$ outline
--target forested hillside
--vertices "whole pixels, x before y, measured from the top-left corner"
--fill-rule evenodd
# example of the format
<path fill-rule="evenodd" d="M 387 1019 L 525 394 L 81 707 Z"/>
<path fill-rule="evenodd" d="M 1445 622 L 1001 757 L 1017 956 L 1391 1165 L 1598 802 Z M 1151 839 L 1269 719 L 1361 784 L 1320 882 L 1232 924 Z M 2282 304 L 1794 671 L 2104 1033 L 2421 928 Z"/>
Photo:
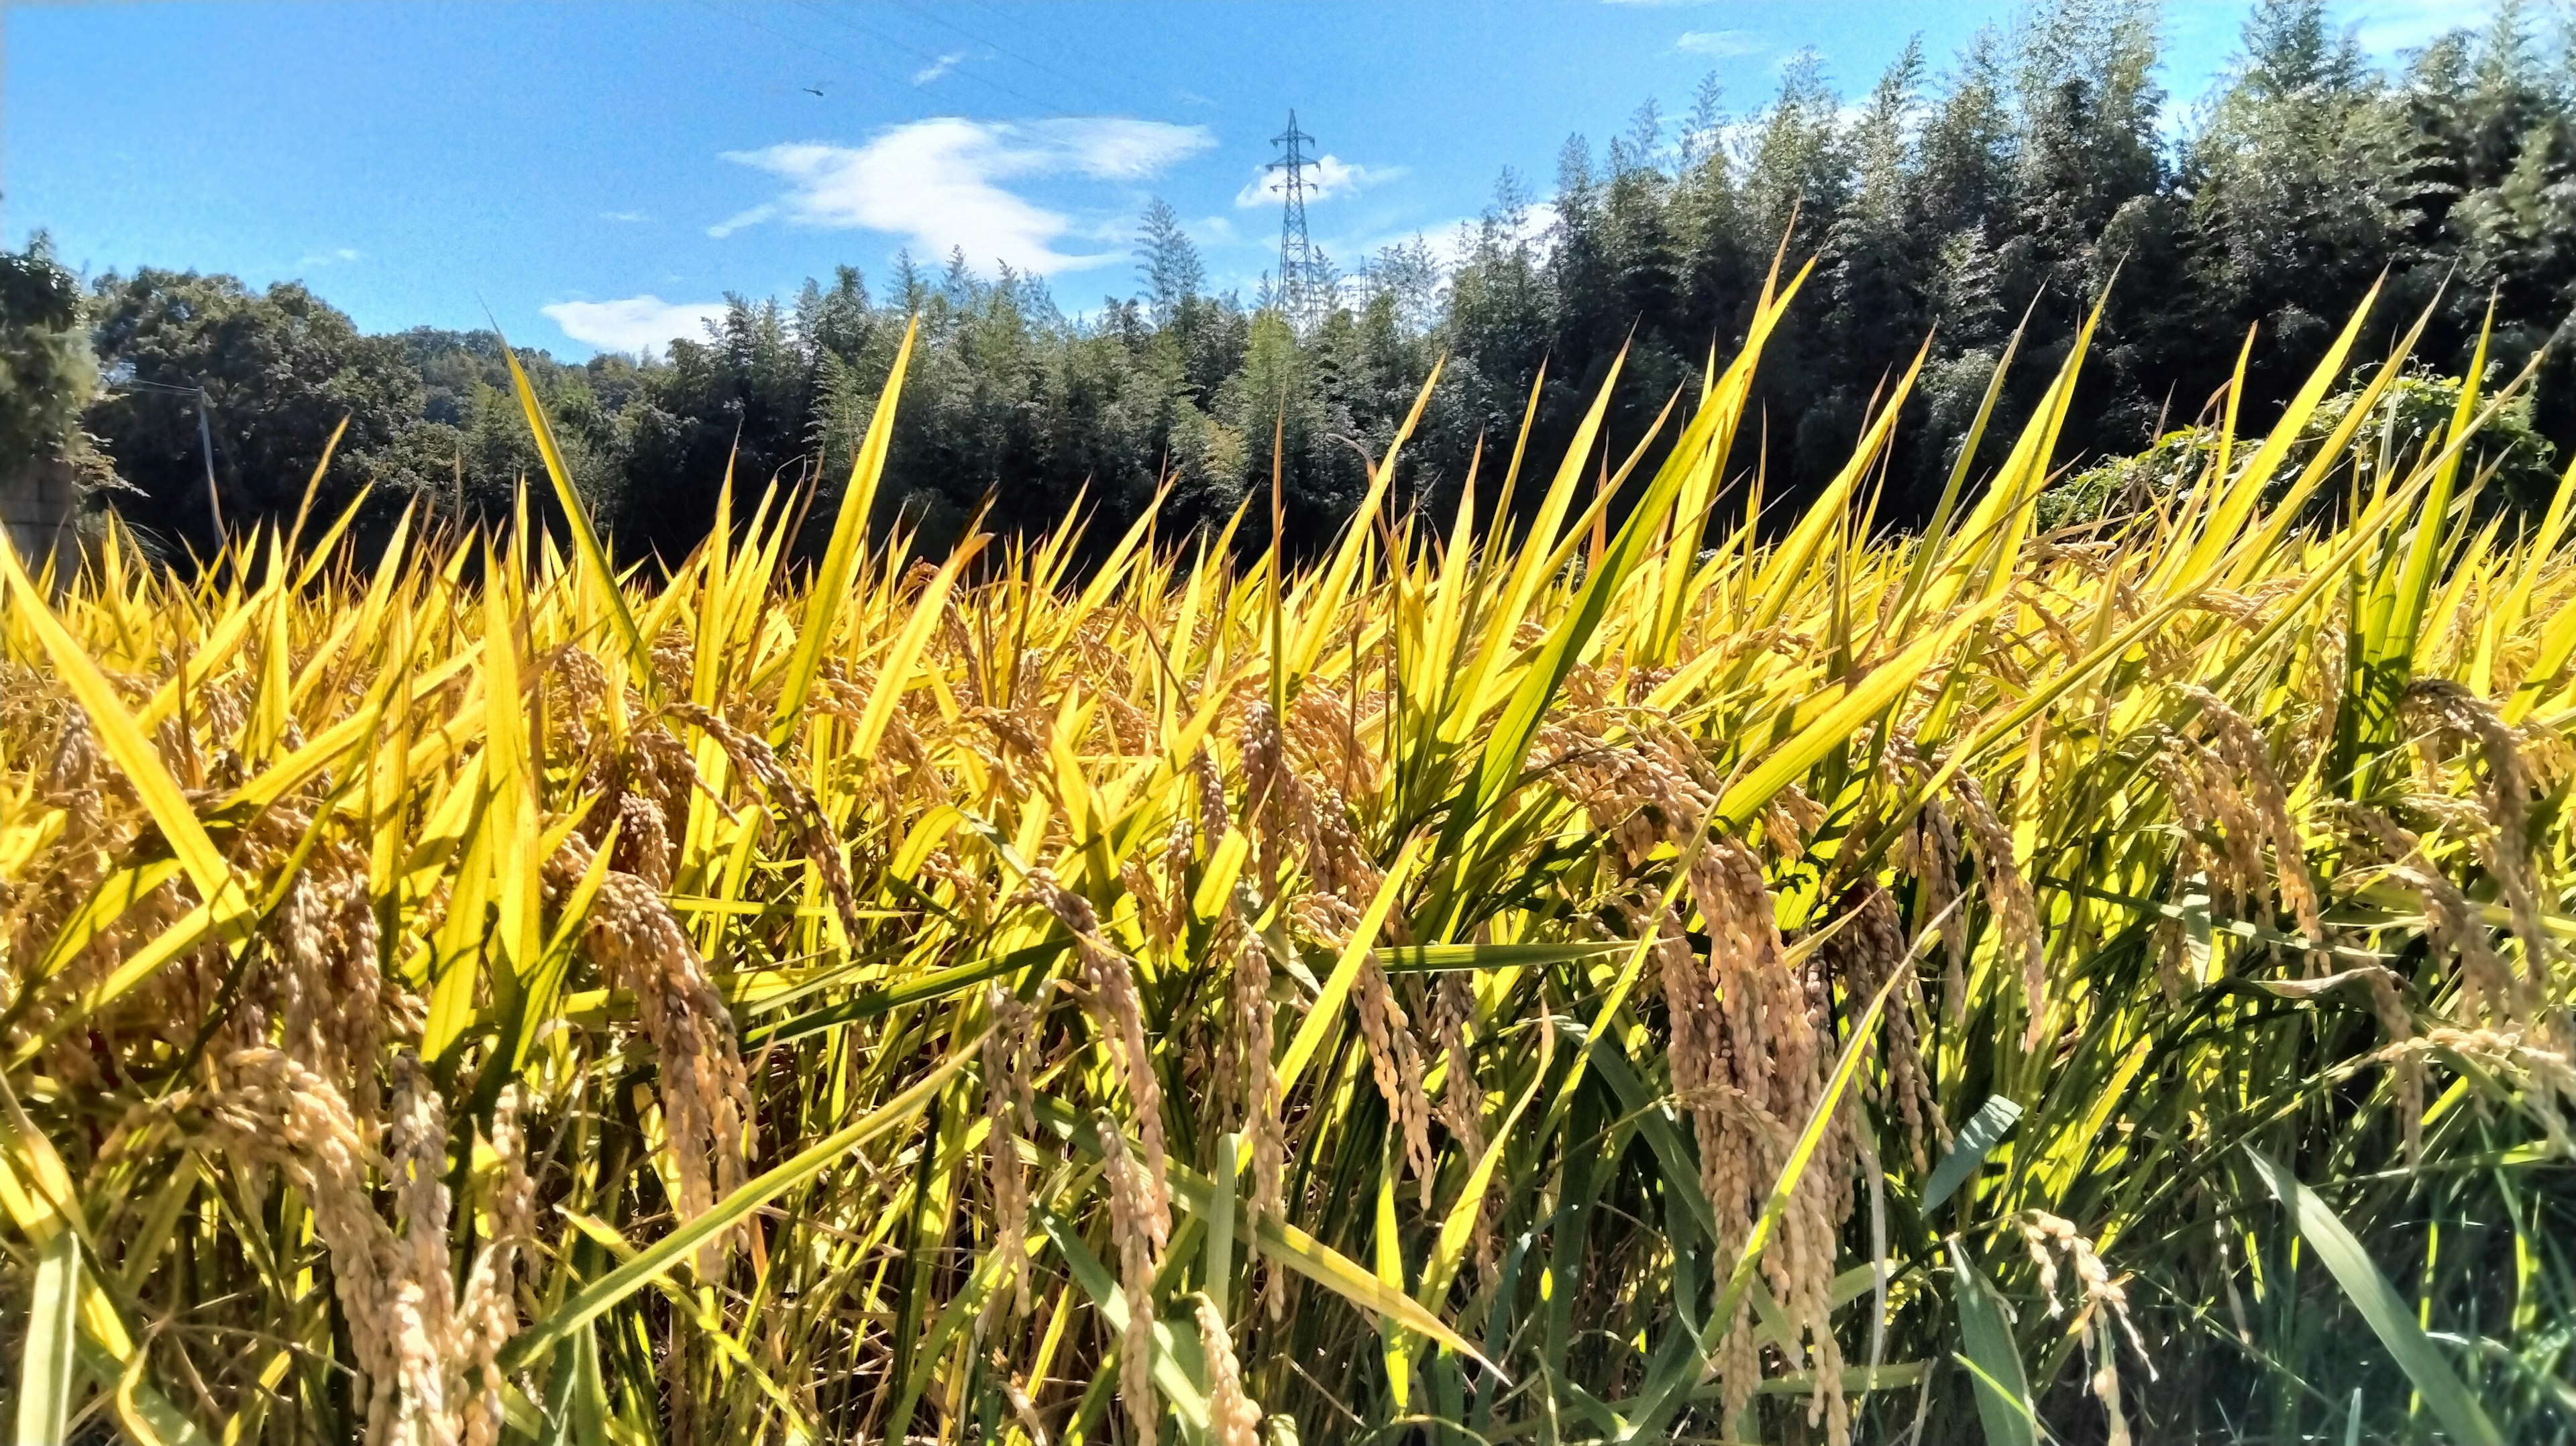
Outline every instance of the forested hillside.
<path fill-rule="evenodd" d="M 685 552 L 707 525 L 729 455 L 738 479 L 818 480 L 816 515 L 827 515 L 909 316 L 923 328 L 879 505 L 940 539 L 990 499 L 989 527 L 1027 530 L 1083 500 L 1113 524 L 1138 514 L 1167 478 L 1169 527 L 1221 521 L 1271 477 L 1276 428 L 1292 540 L 1327 537 L 1435 362 L 1443 369 L 1398 485 L 1437 516 L 1451 508 L 1478 441 L 1512 437 L 1544 363 L 1533 449 L 1551 456 L 1626 346 L 1603 452 L 1615 470 L 1672 394 L 1738 342 L 1775 251 L 1816 264 L 1786 335 L 1772 343 L 1742 465 L 1760 448 L 1775 496 L 1809 493 L 1848 452 L 1872 393 L 1933 338 L 1889 472 L 1882 521 L 1926 510 L 2016 325 L 2029 318 L 1996 432 L 2027 408 L 2097 295 L 2109 299 L 2061 459 L 2135 452 L 2200 412 L 2257 323 L 2244 416 L 2259 428 L 2324 346 L 2332 321 L 2384 271 L 2383 332 L 2443 298 L 2417 356 L 2430 371 L 2457 373 L 2492 296 L 2496 367 L 2512 372 L 2564 328 L 2576 295 L 2576 51 L 2549 14 L 2521 7 L 2378 68 L 2314 0 L 2265 0 L 2247 17 L 2239 62 L 2210 95 L 2175 103 L 2158 88 L 2156 11 L 2138 0 L 2054 0 L 1943 60 L 1912 49 L 1854 98 L 1812 56 L 1787 65 L 1778 92 L 1746 114 L 1710 85 L 1678 116 L 1650 101 L 1608 142 L 1569 138 L 1546 185 L 1505 171 L 1481 225 L 1451 259 L 1418 240 L 1355 265 L 1339 307 L 1303 333 L 1240 293 L 1211 294 L 1177 216 L 1158 202 L 1144 216 L 1135 297 L 1071 298 L 965 255 L 869 278 L 846 266 L 787 300 L 736 298 L 723 322 L 649 362 L 608 355 L 574 366 L 525 351 L 591 501 L 630 551 Z M 385 517 L 411 495 L 472 517 L 502 509 L 536 461 L 491 333 L 364 335 L 304 286 L 149 270 L 96 277 L 87 301 L 103 382 L 82 423 L 132 488 L 116 505 L 173 549 L 213 537 L 195 387 L 207 391 L 216 488 L 229 521 L 292 508 L 331 428 L 348 418 L 326 503 L 373 481 Z M 2529 423 L 2559 445 L 2576 435 L 2576 380 L 2562 346 L 2542 365 Z M 1266 542 L 1266 507 L 1241 536 Z"/>

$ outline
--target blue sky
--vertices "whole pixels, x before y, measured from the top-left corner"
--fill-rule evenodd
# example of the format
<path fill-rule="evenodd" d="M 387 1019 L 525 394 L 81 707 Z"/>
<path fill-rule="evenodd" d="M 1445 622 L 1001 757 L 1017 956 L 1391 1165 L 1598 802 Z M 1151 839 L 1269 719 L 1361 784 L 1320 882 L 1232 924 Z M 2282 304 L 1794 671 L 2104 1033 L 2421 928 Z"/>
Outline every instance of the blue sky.
<path fill-rule="evenodd" d="M 1482 209 L 1506 164 L 1544 189 L 1569 132 L 1606 140 L 1650 95 L 1677 118 L 1712 71 L 1738 116 L 1768 100 L 1785 56 L 1812 45 L 1845 93 L 1858 95 L 1916 32 L 1939 70 L 1980 25 L 2010 20 L 2010 2 L 1801 4 L 1778 0 L 1554 0 L 1550 3 L 1223 4 L 882 0 L 656 0 L 32 5 L 0 2 L 6 69 L 0 128 L 0 240 L 47 228 L 65 261 L 92 272 L 150 264 L 234 272 L 256 284 L 299 276 L 368 329 L 482 325 L 487 307 L 514 340 L 572 357 L 655 346 L 728 294 L 780 295 L 844 262 L 881 281 L 900 247 L 934 265 L 960 244 L 980 270 L 999 260 L 1044 275 L 1068 310 L 1135 292 L 1134 221 L 1150 195 L 1167 197 L 1189 223 L 1215 285 L 1251 288 L 1277 255 L 1278 212 L 1259 171 L 1291 105 L 1327 157 L 1326 193 L 1309 212 L 1316 240 L 1344 263 L 1418 232 L 1437 239 Z M 2199 94 L 2236 49 L 2240 0 L 2168 0 L 2165 86 L 2182 100 Z M 2337 11 L 2386 57 L 2486 8 L 2463 0 L 2353 0 Z"/>

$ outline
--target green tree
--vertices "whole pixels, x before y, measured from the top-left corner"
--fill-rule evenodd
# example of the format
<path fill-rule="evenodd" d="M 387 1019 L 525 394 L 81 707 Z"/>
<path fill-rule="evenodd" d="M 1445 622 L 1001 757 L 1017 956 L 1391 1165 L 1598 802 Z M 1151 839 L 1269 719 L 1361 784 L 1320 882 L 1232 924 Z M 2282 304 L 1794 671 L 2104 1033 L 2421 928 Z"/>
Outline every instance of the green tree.
<path fill-rule="evenodd" d="M 22 252 L 0 252 L 0 522 L 6 522 L 7 542 L 24 565 L 40 576 L 51 562 L 58 578 L 67 576 L 75 560 L 68 552 L 82 495 L 107 478 L 77 420 L 96 383 L 94 362 L 80 326 L 80 291 L 76 280 L 53 260 L 47 238 L 39 232 Z"/>
<path fill-rule="evenodd" d="M 2208 95 L 2174 109 L 2159 87 L 2156 16 L 2149 0 L 2040 0 L 2005 30 L 1984 29 L 1941 68 L 1914 46 L 1849 104 L 1813 52 L 1793 56 L 1762 106 L 1731 117 L 1712 77 L 1675 122 L 1650 98 L 1606 145 L 1570 136 L 1549 191 L 1506 173 L 1446 267 L 1421 238 L 1378 250 L 1316 316 L 1289 326 L 1259 297 L 1216 294 L 1175 210 L 1158 199 L 1139 218 L 1134 291 L 1071 318 L 1038 279 L 899 257 L 875 292 L 849 267 L 807 283 L 788 306 L 736 298 L 718 326 L 653 363 L 606 356 L 578 366 L 520 353 L 584 490 L 628 550 L 685 551 L 704 533 L 728 462 L 744 498 L 766 483 L 813 488 L 806 543 L 824 534 L 908 321 L 921 328 L 874 525 L 911 525 L 935 549 L 977 515 L 1004 531 L 1049 524 L 1080 500 L 1101 543 L 1161 497 L 1165 534 L 1219 525 L 1250 500 L 1243 546 L 1267 546 L 1272 428 L 1295 547 L 1316 545 L 1338 526 L 1436 359 L 1447 361 L 1397 477 L 1398 498 L 1446 521 L 1481 439 L 1494 459 L 1514 440 L 1542 366 L 1532 451 L 1561 449 L 1623 352 L 1601 451 L 1615 462 L 1742 337 L 1774 254 L 1816 269 L 1766 356 L 1736 471 L 1762 464 L 1768 497 L 1794 506 L 1845 453 L 1871 399 L 1928 335 L 1933 346 L 1885 476 L 1880 518 L 1901 523 L 1927 512 L 2013 328 L 2028 328 L 1989 437 L 2017 430 L 2097 297 L 2110 301 L 2060 446 L 2065 458 L 2119 456 L 2190 424 L 2259 325 L 2242 424 L 2258 432 L 2374 277 L 2388 276 L 2370 347 L 2442 295 L 2417 359 L 2446 376 L 2465 367 L 2490 295 L 2498 308 L 2492 364 L 2511 371 L 2547 345 L 2529 423 L 2562 449 L 2576 436 L 2576 48 L 2521 2 L 2382 71 L 2332 22 L 2324 0 L 2255 0 L 2235 60 Z M 488 518 L 538 469 L 493 335 L 424 331 L 370 340 L 300 289 L 156 272 L 109 280 L 94 301 L 101 355 L 125 386 L 89 413 L 146 496 L 137 516 L 204 540 L 202 467 L 191 389 L 207 378 L 226 510 L 246 520 L 290 507 L 331 424 L 352 417 L 332 496 L 370 478 Z"/>
<path fill-rule="evenodd" d="M 1196 250 L 1178 215 L 1166 200 L 1156 196 L 1149 204 L 1140 223 L 1137 253 L 1139 275 L 1146 285 L 1146 298 L 1156 325 L 1168 324 L 1185 303 L 1196 296 L 1204 284 L 1204 271 Z"/>
<path fill-rule="evenodd" d="M 2288 358 L 2287 372 L 2302 370 L 2296 358 L 2322 349 L 2343 319 L 2337 308 L 2363 293 L 2375 275 L 2392 261 L 2402 237 L 2391 193 L 2399 134 L 2377 78 L 2365 65 L 2353 36 L 2332 30 L 2322 0 L 2262 0 L 2245 24 L 2243 55 L 2185 149 L 2183 183 L 2190 189 L 2197 312 L 2232 338 L 2261 321 L 2278 345 L 2267 349 L 2257 383 L 2267 398 L 2295 381 L 2270 377 L 2272 356 Z"/>
<path fill-rule="evenodd" d="M 84 423 L 138 494 L 119 503 L 129 519 L 205 553 L 215 541 L 202 437 L 212 435 L 215 484 L 228 525 L 292 515 L 335 427 L 348 424 L 317 498 L 317 508 L 334 511 L 372 482 L 389 503 L 425 485 L 399 441 L 422 419 L 423 385 L 396 338 L 362 336 L 347 317 L 295 282 L 253 292 L 235 278 L 145 268 L 129 276 L 108 273 L 93 288 L 90 319 L 107 386 L 85 411 Z M 202 431 L 197 411 L 201 395 L 208 414 Z"/>
<path fill-rule="evenodd" d="M 96 364 L 81 327 L 81 296 L 77 280 L 55 261 L 48 238 L 39 232 L 24 251 L 0 253 L 0 465 L 13 469 L 27 459 L 59 459 L 81 445 L 78 420 L 96 385 Z"/>

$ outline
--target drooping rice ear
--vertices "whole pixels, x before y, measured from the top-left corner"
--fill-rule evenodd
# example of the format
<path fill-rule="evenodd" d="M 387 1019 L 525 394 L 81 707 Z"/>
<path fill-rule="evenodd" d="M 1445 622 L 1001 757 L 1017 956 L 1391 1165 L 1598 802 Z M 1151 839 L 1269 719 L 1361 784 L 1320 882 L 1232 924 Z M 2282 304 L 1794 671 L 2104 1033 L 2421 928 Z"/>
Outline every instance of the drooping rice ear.
<path fill-rule="evenodd" d="M 1118 1389 L 1137 1439 L 1146 1446 L 1155 1443 L 1160 1411 L 1151 1377 L 1154 1325 L 1158 1314 L 1152 1287 L 1168 1225 L 1158 1226 L 1158 1216 L 1169 1209 L 1157 1197 L 1146 1171 L 1130 1150 L 1115 1117 L 1102 1110 L 1094 1120 L 1102 1146 L 1112 1225 L 1120 1262 L 1120 1284 L 1127 1306 L 1127 1321 L 1119 1342 Z"/>
<path fill-rule="evenodd" d="M 1963 771 L 1953 775 L 1950 795 L 1968 826 L 1968 835 L 2006 961 L 2019 964 L 2027 1021 L 2023 1041 L 2024 1049 L 2036 1049 L 2045 1036 L 2048 1020 L 2045 949 L 2034 895 L 2020 868 L 2011 834 L 1989 804 L 1973 775 Z"/>

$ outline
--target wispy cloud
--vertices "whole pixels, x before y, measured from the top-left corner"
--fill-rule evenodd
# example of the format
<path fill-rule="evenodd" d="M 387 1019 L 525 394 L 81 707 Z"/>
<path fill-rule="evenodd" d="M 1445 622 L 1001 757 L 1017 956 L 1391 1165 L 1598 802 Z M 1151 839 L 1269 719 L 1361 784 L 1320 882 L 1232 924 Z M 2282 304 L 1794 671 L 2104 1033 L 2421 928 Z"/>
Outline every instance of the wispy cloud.
<path fill-rule="evenodd" d="M 955 51 L 940 55 L 935 61 L 913 73 L 912 82 L 915 86 L 925 86 L 939 79 L 957 67 L 968 56 L 966 51 Z"/>
<path fill-rule="evenodd" d="M 631 353 L 658 353 L 675 338 L 701 336 L 709 322 L 723 316 L 727 308 L 723 302 L 671 303 L 649 293 L 619 300 L 561 302 L 539 308 L 571 339 L 612 351 Z"/>
<path fill-rule="evenodd" d="M 1754 31 L 1726 30 L 1684 32 L 1675 42 L 1674 48 L 1679 51 L 1718 59 L 1735 58 L 1759 54 L 1768 49 L 1768 42 Z"/>
<path fill-rule="evenodd" d="M 2452 29 L 2481 24 L 2487 16 L 2480 7 L 2463 6 L 2458 0 L 2377 0 L 2357 6 L 2346 18 L 2355 24 L 2357 41 L 2368 54 L 2389 59 L 2402 52 L 2422 48 Z"/>
<path fill-rule="evenodd" d="M 307 253 L 293 264 L 297 270 L 353 263 L 363 258 L 363 252 L 346 246 Z"/>
<path fill-rule="evenodd" d="M 1315 174 L 1307 180 L 1306 193 L 1309 201 L 1319 201 L 1380 185 L 1409 173 L 1402 166 L 1371 166 L 1345 162 L 1328 153 L 1315 162 Z M 1285 179 L 1279 173 L 1263 170 L 1236 195 L 1235 205 L 1243 210 L 1277 203 Z"/>
<path fill-rule="evenodd" d="M 747 209 L 708 227 L 706 232 L 710 237 L 721 239 L 735 232 L 771 219 L 778 213 L 778 205 L 764 203 Z M 741 157 L 729 154 L 728 159 L 738 159 Z"/>
<path fill-rule="evenodd" d="M 1042 276 L 1125 260 L 1125 248 L 1097 255 L 1060 250 L 1059 241 L 1080 234 L 1071 216 L 1021 196 L 1002 182 L 1061 175 L 1128 184 L 1150 178 L 1216 143 L 1206 128 L 1118 117 L 1073 117 L 1019 124 L 942 117 L 900 125 L 857 147 L 793 142 L 724 156 L 787 181 L 786 194 L 709 228 L 716 237 L 777 218 L 808 227 L 873 230 L 897 235 L 933 257 L 961 247 L 974 262 L 997 261 Z"/>
<path fill-rule="evenodd" d="M 1602 0 L 1602 3 L 1643 8 L 1675 8 L 1685 6 L 1713 3 L 1713 0 Z"/>
<path fill-rule="evenodd" d="M 600 219 L 620 223 L 639 223 L 648 219 L 646 213 L 636 210 L 623 210 L 621 211 L 604 211 L 599 213 Z"/>

